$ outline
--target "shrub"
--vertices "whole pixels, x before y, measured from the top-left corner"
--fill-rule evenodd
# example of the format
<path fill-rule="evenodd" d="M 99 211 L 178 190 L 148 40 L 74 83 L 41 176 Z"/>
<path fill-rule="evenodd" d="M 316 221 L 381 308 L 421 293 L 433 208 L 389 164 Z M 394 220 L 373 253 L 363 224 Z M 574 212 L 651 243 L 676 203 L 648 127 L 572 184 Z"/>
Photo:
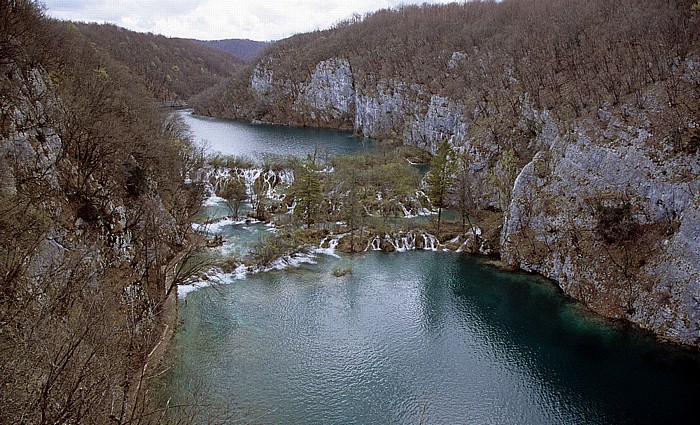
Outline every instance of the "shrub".
<path fill-rule="evenodd" d="M 639 223 L 633 213 L 630 203 L 625 202 L 622 206 L 616 207 L 600 205 L 597 208 L 597 217 L 598 223 L 596 228 L 598 232 L 603 238 L 606 243 L 610 244 L 617 243 L 630 239 L 638 227 Z"/>

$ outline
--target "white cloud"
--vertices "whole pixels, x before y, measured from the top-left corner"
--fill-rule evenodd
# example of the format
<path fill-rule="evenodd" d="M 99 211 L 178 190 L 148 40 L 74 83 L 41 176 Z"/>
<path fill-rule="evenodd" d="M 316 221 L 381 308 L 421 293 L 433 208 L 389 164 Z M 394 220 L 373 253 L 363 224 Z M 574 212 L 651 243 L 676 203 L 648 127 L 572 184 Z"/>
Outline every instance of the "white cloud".
<path fill-rule="evenodd" d="M 245 38 L 264 41 L 284 38 L 297 33 L 328 28 L 338 21 L 348 18 L 354 13 L 364 14 L 381 9 L 409 3 L 446 3 L 450 0 L 357 0 L 353 1 L 339 0 L 126 0 L 44 0 L 48 15 L 60 19 L 95 22 L 108 22 L 137 31 L 158 33 L 173 37 L 208 39 Z"/>

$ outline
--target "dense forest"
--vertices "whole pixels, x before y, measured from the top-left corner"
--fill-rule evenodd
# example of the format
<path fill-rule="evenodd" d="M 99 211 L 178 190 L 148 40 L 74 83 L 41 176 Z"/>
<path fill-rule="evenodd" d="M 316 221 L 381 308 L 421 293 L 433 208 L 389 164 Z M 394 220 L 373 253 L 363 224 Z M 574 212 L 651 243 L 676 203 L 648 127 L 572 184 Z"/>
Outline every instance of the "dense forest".
<path fill-rule="evenodd" d="M 0 423 L 154 423 L 161 413 L 150 409 L 148 383 L 156 370 L 149 357 L 167 329 L 172 328 L 175 288 L 185 272 L 175 265 L 198 246 L 190 237 L 192 214 L 200 207 L 203 187 L 188 180 L 203 162 L 203 152 L 190 141 L 187 129 L 162 107 L 164 101 L 182 101 L 224 78 L 235 64 L 229 55 L 194 42 L 134 33 L 114 27 L 53 21 L 45 17 L 38 2 L 30 0 L 0 0 L 0 285 Z"/>
<path fill-rule="evenodd" d="M 198 113 L 280 124 L 345 129 L 373 138 L 422 148 L 440 158 L 443 146 L 452 176 L 445 180 L 429 174 L 423 187 L 431 192 L 431 179 L 447 190 L 433 192 L 433 209 L 454 209 L 479 227 L 491 227 L 494 213 L 500 215 L 499 231 L 491 232 L 491 243 L 506 265 L 542 274 L 558 282 L 564 291 L 603 315 L 630 320 L 670 338 L 700 345 L 700 311 L 696 306 L 700 280 L 698 228 L 700 197 L 700 4 L 695 0 L 594 0 L 508 0 L 396 7 L 349 19 L 327 30 L 297 35 L 274 43 L 254 63 L 237 69 L 232 78 L 192 99 Z"/>
<path fill-rule="evenodd" d="M 133 32 L 113 25 L 74 23 L 70 26 L 103 52 L 124 65 L 137 77 L 156 98 L 174 106 L 183 106 L 195 95 L 230 76 L 235 68 L 244 61 L 219 49 L 202 44 L 193 40 L 170 38 L 158 35 Z"/>
<path fill-rule="evenodd" d="M 227 52 L 236 58 L 238 58 L 246 62 L 253 62 L 263 50 L 271 44 L 271 42 L 264 42 L 245 39 L 225 39 L 223 40 L 218 40 L 198 41 L 198 42 L 218 49 Z"/>

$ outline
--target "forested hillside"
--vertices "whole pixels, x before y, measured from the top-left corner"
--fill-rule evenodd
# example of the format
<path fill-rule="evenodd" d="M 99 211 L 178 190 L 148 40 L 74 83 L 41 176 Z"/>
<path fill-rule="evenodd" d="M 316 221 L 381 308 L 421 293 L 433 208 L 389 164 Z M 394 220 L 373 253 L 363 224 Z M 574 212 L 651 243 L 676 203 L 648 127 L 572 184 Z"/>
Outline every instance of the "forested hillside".
<path fill-rule="evenodd" d="M 274 123 L 347 129 L 371 137 L 417 146 L 436 154 L 445 140 L 452 151 L 447 160 L 458 163 L 443 204 L 479 220 L 482 211 L 496 211 L 503 217 L 499 243 L 502 261 L 514 267 L 537 272 L 557 281 L 565 291 L 605 316 L 628 319 L 667 337 L 700 345 L 700 210 L 700 45 L 700 4 L 695 0 L 506 0 L 443 5 L 403 6 L 348 20 L 329 30 L 298 35 L 275 43 L 252 65 L 239 69 L 230 81 L 194 99 L 199 113 Z"/>
<path fill-rule="evenodd" d="M 263 42 L 244 39 L 226 39 L 224 40 L 198 41 L 198 42 L 226 52 L 237 58 L 241 59 L 246 62 L 251 62 L 267 47 L 272 43 L 267 42 Z"/>
<path fill-rule="evenodd" d="M 162 108 L 162 99 L 184 99 L 217 80 L 226 69 L 213 67 L 220 57 L 189 42 L 182 44 L 151 36 L 142 36 L 109 27 L 87 26 L 46 20 L 37 2 L 30 0 L 0 0 L 0 305 L 0 418 L 2 423 L 154 423 L 159 414 L 149 410 L 147 386 L 154 369 L 145 367 L 148 356 L 170 324 L 164 323 L 163 313 L 174 301 L 172 295 L 183 272 L 175 262 L 195 246 L 190 242 L 191 216 L 201 204 L 202 188 L 187 179 L 202 161 L 202 152 L 191 143 L 184 127 Z M 159 75 L 173 80 L 158 85 Z M 159 64 L 151 75 L 149 64 Z M 124 40 L 132 47 L 119 47 Z M 180 48 L 181 56 L 170 56 Z"/>
<path fill-rule="evenodd" d="M 193 96 L 231 76 L 233 70 L 244 62 L 220 50 L 192 40 L 171 38 L 165 36 L 133 32 L 113 25 L 74 23 L 68 25 L 76 34 L 80 33 L 88 42 L 93 43 L 95 48 L 126 66 L 148 89 L 156 98 L 175 106 L 182 106 Z"/>
<path fill-rule="evenodd" d="M 573 1 L 513 0 L 501 2 L 469 2 L 465 4 L 406 6 L 393 10 L 383 10 L 354 21 L 341 22 L 335 29 L 294 36 L 276 43 L 247 75 L 271 84 L 267 92 L 235 80 L 227 92 L 229 99 L 212 107 L 207 101 L 199 105 L 203 112 L 219 115 L 323 126 L 333 125 L 326 120 L 309 118 L 314 108 L 313 102 L 301 102 L 304 95 L 303 85 L 312 79 L 318 65 L 329 59 L 338 59 L 348 64 L 358 95 L 374 96 L 377 91 L 388 91 L 422 100 L 426 109 L 434 94 L 462 103 L 470 110 L 470 121 L 499 138 L 517 120 L 522 104 L 549 111 L 563 119 L 577 118 L 601 107 L 620 105 L 623 101 L 642 108 L 653 100 L 646 90 L 650 85 L 658 84 L 658 94 L 673 105 L 690 108 L 686 97 L 693 95 L 676 78 L 686 65 L 683 60 L 696 54 L 698 19 L 690 19 L 692 1 L 654 1 L 643 4 L 632 0 L 598 1 Z M 385 139 L 401 129 L 395 126 L 371 134 Z M 352 126 L 354 117 L 350 113 L 343 124 Z"/>

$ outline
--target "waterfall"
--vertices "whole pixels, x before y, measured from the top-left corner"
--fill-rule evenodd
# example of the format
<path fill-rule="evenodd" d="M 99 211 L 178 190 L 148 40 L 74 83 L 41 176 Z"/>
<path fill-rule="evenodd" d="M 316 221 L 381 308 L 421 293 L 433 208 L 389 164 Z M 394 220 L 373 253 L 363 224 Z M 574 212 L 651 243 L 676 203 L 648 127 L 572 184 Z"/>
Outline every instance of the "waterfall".
<path fill-rule="evenodd" d="M 424 241 L 424 250 L 428 250 L 437 251 L 439 242 L 435 236 L 425 233 L 423 234 L 422 234 Z"/>
<path fill-rule="evenodd" d="M 341 238 L 348 234 L 341 234 L 343 235 L 331 236 L 327 236 L 320 242 L 319 247 L 315 250 L 317 253 L 321 253 L 339 258 L 341 258 L 335 252 Z"/>
<path fill-rule="evenodd" d="M 405 251 L 415 250 L 416 246 L 415 242 L 416 238 L 414 232 L 408 232 L 406 235 L 392 239 L 389 235 L 385 235 L 385 240 L 393 246 L 396 252 L 407 252 Z"/>
<path fill-rule="evenodd" d="M 367 249 L 370 249 L 374 251 L 380 251 L 381 249 L 381 240 L 379 236 L 375 236 L 370 242 L 370 244 L 369 244 Z"/>
<path fill-rule="evenodd" d="M 270 199 L 281 202 L 284 198 L 283 190 L 292 185 L 294 181 L 294 176 L 293 171 L 285 169 L 277 171 L 271 169 L 265 170 L 261 168 L 235 168 L 229 171 L 242 181 L 246 189 L 246 194 L 250 197 L 256 196 L 256 183 L 260 185 L 259 190 L 257 194 L 261 194 Z M 215 177 L 217 186 L 226 177 L 223 173 L 219 173 Z"/>

